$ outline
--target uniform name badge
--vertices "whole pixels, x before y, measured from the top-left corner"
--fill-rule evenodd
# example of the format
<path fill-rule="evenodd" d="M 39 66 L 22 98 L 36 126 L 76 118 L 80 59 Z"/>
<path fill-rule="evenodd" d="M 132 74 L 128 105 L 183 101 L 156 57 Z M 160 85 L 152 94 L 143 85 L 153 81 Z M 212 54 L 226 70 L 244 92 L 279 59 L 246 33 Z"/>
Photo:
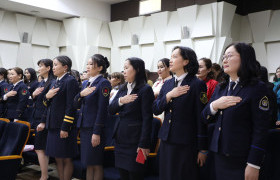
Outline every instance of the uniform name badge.
<path fill-rule="evenodd" d="M 269 110 L 269 101 L 267 97 L 265 96 L 260 100 L 259 105 L 259 109 L 266 111 Z"/>
<path fill-rule="evenodd" d="M 109 94 L 109 89 L 110 88 L 106 87 L 102 89 L 102 94 L 105 96 L 103 97 L 107 97 Z"/>
<path fill-rule="evenodd" d="M 201 92 L 200 97 L 200 101 L 204 104 L 205 104 L 209 101 L 208 100 L 206 92 Z"/>

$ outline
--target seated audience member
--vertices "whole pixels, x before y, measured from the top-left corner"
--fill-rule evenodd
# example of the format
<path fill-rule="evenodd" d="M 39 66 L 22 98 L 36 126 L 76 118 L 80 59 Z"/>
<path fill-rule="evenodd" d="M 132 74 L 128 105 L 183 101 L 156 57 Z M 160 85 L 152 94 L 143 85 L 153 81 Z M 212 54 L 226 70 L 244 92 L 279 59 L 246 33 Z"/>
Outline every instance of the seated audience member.
<path fill-rule="evenodd" d="M 278 127 L 280 124 L 280 66 L 276 69 L 276 73 L 274 79 L 274 86 L 273 91 L 275 92 L 277 99 L 277 104 L 278 114 L 278 118 L 276 124 Z"/>

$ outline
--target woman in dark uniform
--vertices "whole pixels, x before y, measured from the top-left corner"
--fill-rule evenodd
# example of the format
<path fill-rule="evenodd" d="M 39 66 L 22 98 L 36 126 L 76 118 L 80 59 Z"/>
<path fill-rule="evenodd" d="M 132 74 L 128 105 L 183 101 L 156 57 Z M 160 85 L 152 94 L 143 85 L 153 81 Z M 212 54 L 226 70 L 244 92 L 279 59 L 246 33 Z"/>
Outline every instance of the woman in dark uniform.
<path fill-rule="evenodd" d="M 32 127 L 32 128 L 36 128 L 35 124 L 34 123 L 32 118 L 33 106 L 33 102 L 32 95 L 36 88 L 38 87 L 39 83 L 37 79 L 36 71 L 32 68 L 26 68 L 24 72 L 25 77 L 24 81 L 27 87 L 30 94 L 28 101 L 27 110 L 26 109 L 27 113 L 28 117 L 27 117 L 29 122 L 31 123 Z"/>
<path fill-rule="evenodd" d="M 39 82 L 38 84 L 36 72 L 33 68 L 28 68 L 27 69 L 26 68 L 24 73 L 25 77 L 25 82 L 31 95 L 32 95 L 35 90 L 38 86 Z"/>
<path fill-rule="evenodd" d="M 147 83 L 145 72 L 145 64 L 143 60 L 133 57 L 126 60 L 124 64 L 124 76 L 127 82 L 119 90 L 116 96 L 110 105 L 109 104 L 110 113 L 113 114 L 119 113 L 120 118 L 116 123 L 113 136 L 116 142 L 115 149 L 115 166 L 119 169 L 120 175 L 122 180 L 144 180 L 143 172 L 147 169 L 145 165 L 136 162 L 137 153 L 141 148 L 146 160 L 150 150 L 151 133 L 152 121 L 153 119 L 152 104 L 154 100 L 154 94 L 152 88 Z"/>
<path fill-rule="evenodd" d="M 89 80 L 80 93 L 76 95 L 75 99 L 75 103 L 80 110 L 81 115 L 76 126 L 80 128 L 81 148 L 81 161 L 84 166 L 87 167 L 87 179 L 102 180 L 103 178 L 103 162 L 104 140 L 104 134 L 103 130 L 107 116 L 108 112 L 107 110 L 108 108 L 111 86 L 109 81 L 102 76 L 105 74 L 108 67 L 109 67 L 109 63 L 108 59 L 100 54 L 95 54 L 88 60 L 87 67 L 87 72 L 89 76 Z"/>
<path fill-rule="evenodd" d="M 57 56 L 53 61 L 53 72 L 57 79 L 52 83 L 48 92 L 45 96 L 43 102 L 46 107 L 47 105 L 46 126 L 48 132 L 46 150 L 46 155 L 51 157 L 55 157 L 57 164 L 57 168 L 60 180 L 70 180 L 73 172 L 73 167 L 72 160 L 77 154 L 77 134 L 76 130 L 73 126 L 75 122 L 75 113 L 76 111 L 73 105 L 74 97 L 78 93 L 79 89 L 78 83 L 75 78 L 68 73 L 71 71 L 72 62 L 70 58 L 66 56 Z"/>
<path fill-rule="evenodd" d="M 266 137 L 269 124 L 269 112 L 270 106 L 268 96 L 268 90 L 265 84 L 258 79 L 259 65 L 256 59 L 255 51 L 250 45 L 243 43 L 236 43 L 228 46 L 225 51 L 223 58 L 223 65 L 224 71 L 227 75 L 224 82 L 217 86 L 213 95 L 210 101 L 202 112 L 202 117 L 204 122 L 208 123 L 216 121 L 215 127 L 210 147 L 211 151 L 215 152 L 215 167 L 217 180 L 258 180 L 259 170 L 263 160 L 265 151 Z"/>
<path fill-rule="evenodd" d="M 206 85 L 203 81 L 199 80 L 196 76 L 199 67 L 195 53 L 191 48 L 178 46 L 173 49 L 170 61 L 170 69 L 175 75 L 174 77 L 164 83 L 159 95 L 153 105 L 154 114 L 158 115 L 164 112 L 165 114 L 163 124 L 159 133 L 159 138 L 161 139 L 160 152 L 160 160 L 159 179 L 164 180 L 183 180 L 185 179 L 194 180 L 198 179 L 197 174 L 197 162 L 201 166 L 205 163 L 207 151 L 207 127 L 201 121 L 201 112 L 207 102 Z"/>
<path fill-rule="evenodd" d="M 10 70 L 9 75 L 9 82 L 12 84 L 4 89 L 4 93 L 3 100 L 6 101 L 5 113 L 4 117 L 9 119 L 12 121 L 16 120 L 20 120 L 27 121 L 27 113 L 26 115 L 27 102 L 30 95 L 27 87 L 24 83 L 23 80 L 24 74 L 23 76 L 23 71 L 21 68 L 15 67 Z"/>
<path fill-rule="evenodd" d="M 43 115 L 46 108 L 43 103 L 43 99 L 46 94 L 48 91 L 50 86 L 54 79 L 53 72 L 52 70 L 53 64 L 52 60 L 48 59 L 43 59 L 38 61 L 38 63 L 37 63 L 39 67 L 38 71 L 40 76 L 44 78 L 43 79 L 39 84 L 35 91 L 33 92 L 32 97 L 34 101 L 34 108 L 32 116 L 34 125 L 36 128 L 36 132 L 34 144 L 35 152 L 37 153 L 40 166 L 41 170 L 41 176 L 40 180 L 47 180 L 48 178 L 48 156 L 45 155 L 46 144 L 47 138 L 47 131 L 45 128 L 45 123 L 42 122 L 42 113 Z"/>
<path fill-rule="evenodd" d="M 9 84 L 7 82 L 7 70 L 4 68 L 0 68 L 0 117 L 3 117 L 5 108 L 5 101 L 3 101 L 4 89 L 8 87 Z"/>

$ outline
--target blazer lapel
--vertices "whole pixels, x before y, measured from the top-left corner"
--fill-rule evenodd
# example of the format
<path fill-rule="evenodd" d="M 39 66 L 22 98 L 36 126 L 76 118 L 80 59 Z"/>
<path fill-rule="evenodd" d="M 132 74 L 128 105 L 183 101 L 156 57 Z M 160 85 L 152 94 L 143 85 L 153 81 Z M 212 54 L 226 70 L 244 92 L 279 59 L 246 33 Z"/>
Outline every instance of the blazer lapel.
<path fill-rule="evenodd" d="M 233 92 L 232 96 L 237 96 L 238 92 L 239 93 L 243 86 L 238 83 L 236 86 L 236 87 Z"/>

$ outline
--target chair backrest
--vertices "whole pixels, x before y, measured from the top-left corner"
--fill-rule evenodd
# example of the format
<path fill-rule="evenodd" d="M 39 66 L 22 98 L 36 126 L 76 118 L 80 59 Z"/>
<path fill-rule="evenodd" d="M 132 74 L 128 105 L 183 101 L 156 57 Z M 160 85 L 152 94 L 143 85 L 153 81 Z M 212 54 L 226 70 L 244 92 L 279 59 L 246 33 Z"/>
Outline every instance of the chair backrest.
<path fill-rule="evenodd" d="M 162 124 L 161 122 L 162 122 L 160 118 L 156 117 L 153 118 L 152 126 L 151 141 L 151 152 L 155 152 L 155 154 L 158 150 L 159 146 L 160 139 L 159 141 L 158 134 Z"/>
<path fill-rule="evenodd" d="M 0 118 L 0 140 L 1 140 L 2 135 L 6 126 L 9 121 L 8 119 L 4 118 Z"/>
<path fill-rule="evenodd" d="M 21 155 L 23 149 L 29 137 L 30 131 L 30 125 L 28 122 L 24 122 L 19 121 L 15 122 L 11 122 L 7 124 L 3 133 L 0 143 L 0 156 L 17 155 Z"/>

